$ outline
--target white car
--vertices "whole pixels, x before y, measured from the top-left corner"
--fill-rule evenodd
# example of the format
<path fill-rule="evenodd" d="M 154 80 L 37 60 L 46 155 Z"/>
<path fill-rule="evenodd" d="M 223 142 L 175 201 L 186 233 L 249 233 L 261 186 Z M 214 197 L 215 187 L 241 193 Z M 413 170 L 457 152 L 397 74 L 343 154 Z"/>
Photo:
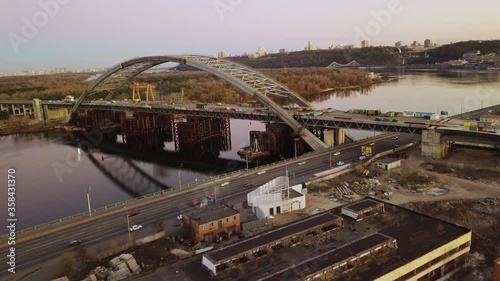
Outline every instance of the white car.
<path fill-rule="evenodd" d="M 131 232 L 134 231 L 138 230 L 143 228 L 142 225 L 133 225 L 130 229 Z"/>
<path fill-rule="evenodd" d="M 266 173 L 265 169 L 264 171 L 261 171 L 256 174 L 261 175 L 265 173 Z"/>
<path fill-rule="evenodd" d="M 337 163 L 338 166 L 344 165 L 344 162 L 340 161 L 338 162 Z"/>
<path fill-rule="evenodd" d="M 177 220 L 182 220 L 183 219 L 183 215 L 181 214 L 177 216 Z"/>
<path fill-rule="evenodd" d="M 221 184 L 221 186 L 225 186 L 229 184 L 229 182 L 225 182 Z"/>
<path fill-rule="evenodd" d="M 341 154 L 341 152 L 336 152 L 332 155 L 337 156 Z"/>
<path fill-rule="evenodd" d="M 304 160 L 303 162 L 299 162 L 298 165 L 303 165 L 307 163 L 305 162 Z"/>

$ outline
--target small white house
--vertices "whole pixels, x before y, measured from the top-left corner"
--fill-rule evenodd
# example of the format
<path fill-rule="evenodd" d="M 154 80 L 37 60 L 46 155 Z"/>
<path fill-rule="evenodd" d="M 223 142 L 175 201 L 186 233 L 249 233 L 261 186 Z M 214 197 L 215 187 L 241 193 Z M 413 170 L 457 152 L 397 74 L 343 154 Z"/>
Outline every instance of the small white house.
<path fill-rule="evenodd" d="M 261 186 L 247 194 L 247 201 L 253 212 L 260 220 L 270 216 L 274 216 L 281 213 L 289 212 L 305 208 L 306 206 L 305 194 L 301 193 L 302 185 L 297 185 L 290 187 L 288 177 L 281 176 Z"/>
<path fill-rule="evenodd" d="M 388 170 L 394 169 L 395 168 L 401 166 L 401 159 L 387 158 L 386 159 L 382 159 L 378 161 L 377 162 L 377 167 L 381 169 Z"/>

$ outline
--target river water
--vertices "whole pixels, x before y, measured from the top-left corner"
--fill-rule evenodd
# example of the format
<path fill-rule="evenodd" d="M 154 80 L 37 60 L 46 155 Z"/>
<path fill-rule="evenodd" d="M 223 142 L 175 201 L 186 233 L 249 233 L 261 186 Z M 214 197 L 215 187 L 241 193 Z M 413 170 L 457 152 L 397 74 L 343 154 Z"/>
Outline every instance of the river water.
<path fill-rule="evenodd" d="M 8 168 L 16 169 L 16 216 L 18 220 L 18 228 L 24 228 L 87 211 L 87 192 L 89 191 L 92 208 L 96 208 L 160 190 L 166 186 L 185 185 L 218 174 L 244 167 L 236 152 L 239 148 L 249 145 L 249 130 L 264 130 L 264 126 L 261 122 L 241 120 L 231 120 L 231 150 L 219 152 L 219 161 L 197 161 L 191 157 L 187 159 L 178 158 L 173 152 L 174 148 L 173 143 L 167 143 L 162 151 L 145 152 L 123 149 L 125 150 L 92 149 L 88 151 L 83 147 L 79 148 L 73 144 L 66 134 L 53 132 L 0 137 L 0 169 L 6 182 Z M 447 111 L 451 115 L 493 105 L 500 104 L 500 73 L 459 72 L 433 73 L 421 72 L 402 72 L 398 73 L 382 73 L 389 80 L 368 90 L 319 95 L 311 99 L 316 108 L 332 108 L 347 110 L 352 108 L 379 109 L 383 111 L 411 111 L 434 112 Z M 365 137 L 374 133 L 349 130 L 349 134 L 356 138 Z M 7 218 L 6 204 L 1 203 L 0 208 L 0 217 L 4 222 Z M 0 195 L 0 202 L 7 202 L 7 193 L 5 187 Z M 121 182 L 113 180 L 113 176 L 121 178 Z M 0 233 L 7 233 L 2 227 Z"/>

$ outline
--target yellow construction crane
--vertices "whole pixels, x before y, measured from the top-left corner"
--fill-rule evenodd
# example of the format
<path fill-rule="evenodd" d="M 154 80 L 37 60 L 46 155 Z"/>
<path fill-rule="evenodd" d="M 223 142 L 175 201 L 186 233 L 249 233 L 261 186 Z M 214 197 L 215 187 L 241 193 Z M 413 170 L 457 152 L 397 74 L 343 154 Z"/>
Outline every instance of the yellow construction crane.
<path fill-rule="evenodd" d="M 155 101 L 155 96 L 154 92 L 155 86 L 151 84 L 143 83 L 133 83 L 131 87 L 132 89 L 132 101 L 137 102 L 141 101 L 141 97 L 140 92 L 141 88 L 146 90 L 146 101 Z"/>

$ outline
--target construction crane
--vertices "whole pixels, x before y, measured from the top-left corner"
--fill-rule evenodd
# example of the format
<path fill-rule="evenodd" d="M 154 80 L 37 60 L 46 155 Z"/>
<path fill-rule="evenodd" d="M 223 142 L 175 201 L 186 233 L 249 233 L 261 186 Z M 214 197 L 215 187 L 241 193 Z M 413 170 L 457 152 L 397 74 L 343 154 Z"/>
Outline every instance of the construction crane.
<path fill-rule="evenodd" d="M 132 99 L 134 102 L 138 102 L 142 101 L 140 93 L 141 88 L 146 90 L 146 101 L 155 101 L 155 96 L 154 92 L 155 86 L 151 84 L 147 83 L 133 83 L 131 87 L 132 89 Z"/>

